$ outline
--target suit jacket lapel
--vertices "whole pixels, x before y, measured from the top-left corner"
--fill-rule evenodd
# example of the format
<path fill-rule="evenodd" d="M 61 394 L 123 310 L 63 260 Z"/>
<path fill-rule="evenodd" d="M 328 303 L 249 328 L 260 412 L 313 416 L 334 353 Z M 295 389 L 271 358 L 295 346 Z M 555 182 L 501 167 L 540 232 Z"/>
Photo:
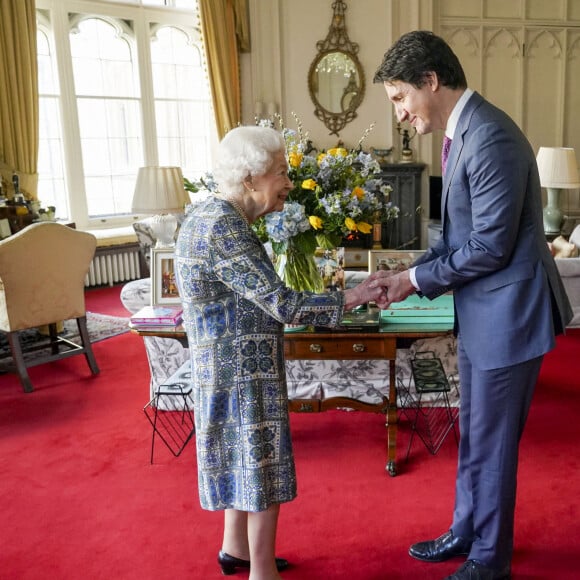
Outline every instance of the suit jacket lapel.
<path fill-rule="evenodd" d="M 442 188 L 442 231 L 445 232 L 447 211 L 446 210 L 448 201 L 449 189 L 453 176 L 460 158 L 464 143 L 465 135 L 468 130 L 472 116 L 477 107 L 483 102 L 483 98 L 475 91 L 466 104 L 460 116 L 454 135 L 448 158 L 446 171 L 443 177 Z"/>

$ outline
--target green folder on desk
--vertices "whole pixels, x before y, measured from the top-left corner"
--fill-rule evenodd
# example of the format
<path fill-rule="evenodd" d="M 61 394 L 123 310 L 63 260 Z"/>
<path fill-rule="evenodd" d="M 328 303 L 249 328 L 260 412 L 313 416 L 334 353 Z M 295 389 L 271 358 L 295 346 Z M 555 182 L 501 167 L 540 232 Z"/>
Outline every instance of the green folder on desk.
<path fill-rule="evenodd" d="M 423 324 L 449 324 L 452 328 L 454 320 L 454 303 L 452 294 L 445 294 L 440 296 L 433 300 L 422 298 L 414 294 L 403 301 L 398 303 L 393 303 L 387 310 L 381 310 L 380 317 L 381 324 L 410 324 L 414 325 Z"/>

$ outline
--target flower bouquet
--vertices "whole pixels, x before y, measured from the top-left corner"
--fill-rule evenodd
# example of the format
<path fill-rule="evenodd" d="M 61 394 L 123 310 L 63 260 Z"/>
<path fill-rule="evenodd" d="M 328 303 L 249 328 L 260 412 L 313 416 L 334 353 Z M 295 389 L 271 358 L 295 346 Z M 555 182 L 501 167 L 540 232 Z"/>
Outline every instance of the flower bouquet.
<path fill-rule="evenodd" d="M 298 130 L 286 129 L 278 116 L 278 121 L 285 140 L 289 167 L 289 176 L 295 185 L 289 195 L 283 211 L 268 214 L 256 222 L 255 227 L 263 242 L 270 242 L 277 259 L 278 273 L 288 285 L 296 289 L 322 291 L 322 279 L 314 261 L 314 255 L 317 248 L 330 249 L 340 246 L 344 237 L 358 233 L 367 234 L 371 232 L 374 223 L 390 221 L 398 217 L 399 209 L 389 201 L 391 187 L 382 183 L 375 175 L 380 172 L 380 165 L 369 154 L 362 151 L 362 143 L 373 127 L 367 129 L 354 150 L 338 147 L 316 153 L 303 130 L 300 121 L 295 117 Z M 270 121 L 258 122 L 272 126 Z"/>
<path fill-rule="evenodd" d="M 388 222 L 397 218 L 400 209 L 389 201 L 392 188 L 376 176 L 380 171 L 379 163 L 361 149 L 363 142 L 374 126 L 366 130 L 355 149 L 348 150 L 342 146 L 319 152 L 313 147 L 298 118 L 294 115 L 297 126 L 297 131 L 285 127 L 280 116 L 276 116 L 278 127 L 273 121 L 265 120 L 256 121 L 260 125 L 279 129 L 285 139 L 290 178 L 295 185 L 289 195 L 282 211 L 271 213 L 254 222 L 253 227 L 262 242 L 271 244 L 278 273 L 288 286 L 298 290 L 323 291 L 322 275 L 315 261 L 316 248 L 330 250 L 340 246 L 343 239 L 348 236 L 371 233 L 374 224 Z M 203 190 L 215 192 L 217 187 L 210 173 L 193 183 L 185 179 L 185 189 L 195 194 Z"/>

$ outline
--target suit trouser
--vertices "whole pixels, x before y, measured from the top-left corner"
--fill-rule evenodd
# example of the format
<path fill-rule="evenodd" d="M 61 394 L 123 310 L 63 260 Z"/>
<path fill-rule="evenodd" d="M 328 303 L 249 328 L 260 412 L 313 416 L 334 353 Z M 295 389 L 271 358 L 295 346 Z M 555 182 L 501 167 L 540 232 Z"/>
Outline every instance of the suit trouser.
<path fill-rule="evenodd" d="M 473 541 L 469 557 L 500 570 L 509 566 L 512 559 L 519 442 L 524 428 L 542 361 L 543 356 L 512 366 L 489 370 L 480 370 L 474 367 L 463 349 L 460 336 L 458 342 L 458 365 L 460 384 L 460 438 L 455 505 L 452 528 L 454 535 Z"/>

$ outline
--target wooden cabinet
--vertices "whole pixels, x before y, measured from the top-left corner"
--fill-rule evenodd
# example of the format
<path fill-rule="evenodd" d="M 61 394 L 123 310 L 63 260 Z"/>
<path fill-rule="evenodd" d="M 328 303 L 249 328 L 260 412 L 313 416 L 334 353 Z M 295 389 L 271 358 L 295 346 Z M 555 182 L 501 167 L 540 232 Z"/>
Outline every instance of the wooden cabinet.
<path fill-rule="evenodd" d="M 9 205 L 0 206 L 0 219 L 7 219 L 9 223 L 10 229 L 12 234 L 16 233 L 33 222 L 33 215 L 27 210 L 25 206 Z"/>
<path fill-rule="evenodd" d="M 412 250 L 421 248 L 421 217 L 422 213 L 421 200 L 421 188 L 422 174 L 426 165 L 422 163 L 400 163 L 396 164 L 382 164 L 380 176 L 384 182 L 392 187 L 390 199 L 400 210 L 399 218 L 382 226 L 382 247 L 386 249 L 407 249 Z"/>

